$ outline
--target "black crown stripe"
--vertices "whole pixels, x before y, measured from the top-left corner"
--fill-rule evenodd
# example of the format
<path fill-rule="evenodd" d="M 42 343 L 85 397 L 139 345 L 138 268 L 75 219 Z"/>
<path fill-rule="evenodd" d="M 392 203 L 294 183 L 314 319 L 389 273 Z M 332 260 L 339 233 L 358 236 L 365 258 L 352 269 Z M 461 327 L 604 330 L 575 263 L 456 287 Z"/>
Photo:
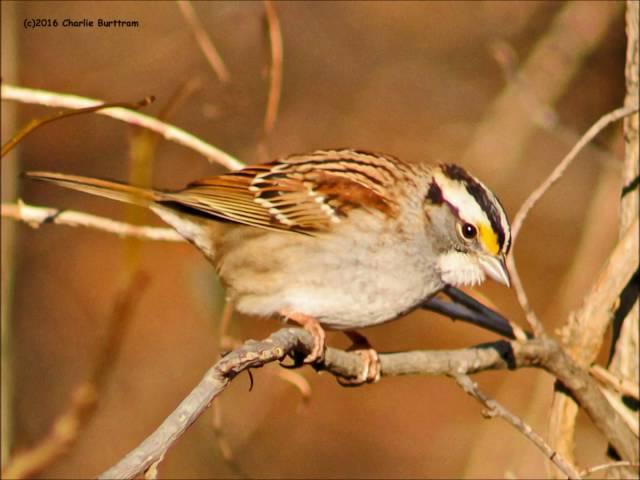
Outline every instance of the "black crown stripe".
<path fill-rule="evenodd" d="M 502 251 L 505 241 L 505 233 L 501 221 L 501 216 L 496 201 L 501 209 L 502 207 L 496 197 L 489 193 L 483 185 L 482 185 L 462 168 L 456 165 L 449 164 L 442 166 L 443 174 L 450 179 L 456 181 L 463 183 L 467 191 L 476 201 L 487 216 L 493 229 L 497 233 L 499 247 Z"/>

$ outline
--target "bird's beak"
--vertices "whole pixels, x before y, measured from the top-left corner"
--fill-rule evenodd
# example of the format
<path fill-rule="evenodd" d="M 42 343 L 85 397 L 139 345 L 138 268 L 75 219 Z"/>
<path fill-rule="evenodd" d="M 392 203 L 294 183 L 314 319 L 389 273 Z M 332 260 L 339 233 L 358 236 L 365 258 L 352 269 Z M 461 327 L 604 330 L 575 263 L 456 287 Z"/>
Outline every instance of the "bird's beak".
<path fill-rule="evenodd" d="M 494 280 L 509 287 L 511 286 L 510 276 L 506 266 L 504 255 L 494 256 L 484 255 L 479 257 L 480 266 L 487 275 Z"/>

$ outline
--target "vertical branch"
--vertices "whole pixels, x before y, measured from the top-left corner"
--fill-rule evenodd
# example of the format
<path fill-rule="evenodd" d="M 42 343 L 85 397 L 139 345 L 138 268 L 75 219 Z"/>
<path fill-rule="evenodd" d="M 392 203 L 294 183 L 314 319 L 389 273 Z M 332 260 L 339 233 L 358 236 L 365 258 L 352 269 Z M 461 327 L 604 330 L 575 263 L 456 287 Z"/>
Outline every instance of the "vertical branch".
<path fill-rule="evenodd" d="M 195 10 L 188 0 L 178 0 L 177 4 L 182 14 L 193 33 L 200 48 L 212 69 L 222 83 L 228 83 L 230 79 L 230 74 L 225 64 L 196 14 Z"/>
<path fill-rule="evenodd" d="M 614 317 L 614 333 L 611 348 L 612 353 L 609 371 L 619 378 L 637 385 L 640 381 L 640 368 L 637 363 L 640 352 L 640 340 L 639 335 L 640 319 L 638 297 L 638 263 L 636 259 L 636 272 L 635 285 L 627 285 L 620 297 L 620 303 Z M 625 157 L 623 166 L 619 232 L 621 236 L 638 215 L 640 190 L 639 180 L 640 171 L 639 147 L 639 114 L 626 118 L 624 124 L 625 146 Z M 640 66 L 639 55 L 639 21 L 640 10 L 638 0 L 628 0 L 626 18 L 627 50 L 625 71 L 626 85 L 625 105 L 637 105 L 639 101 L 639 70 Z M 612 401 L 637 421 L 638 416 L 637 403 L 632 401 L 630 396 L 608 390 L 604 392 L 612 396 Z M 610 478 L 620 478 L 624 473 L 621 467 L 616 467 L 608 472 Z M 635 404 L 637 408 L 630 407 Z"/>
<path fill-rule="evenodd" d="M 0 436 L 1 464 L 3 469 L 8 459 L 12 443 L 13 411 L 12 405 L 13 385 L 12 345 L 11 310 L 11 291 L 13 284 L 15 254 L 14 249 L 15 223 L 2 218 L 1 264 L 2 268 L 0 285 L 2 297 L 0 319 L 1 324 L 0 331 L 1 338 L 0 357 L 0 377 L 1 381 L 0 396 Z M 17 25 L 18 5 L 12 2 L 6 2 L 2 4 L 1 27 L 3 60 L 1 76 L 3 81 L 14 81 L 16 76 L 16 47 L 17 37 L 15 29 Z M 2 164 L 1 186 L 2 202 L 15 201 L 16 195 L 15 179 L 18 168 L 17 152 L 13 151 Z M 15 129 L 15 105 L 2 102 L 2 138 L 9 138 Z"/>
<path fill-rule="evenodd" d="M 620 239 L 616 250 L 620 250 L 624 243 L 625 237 L 636 239 L 635 246 L 623 255 L 623 263 L 617 266 L 609 264 L 599 279 L 583 308 L 573 316 L 563 330 L 564 341 L 572 355 L 581 365 L 586 366 L 593 362 L 602 344 L 604 333 L 613 318 L 616 304 L 620 303 L 620 296 L 638 268 L 638 249 L 637 245 L 638 229 L 637 217 L 638 203 L 638 115 L 637 111 L 638 99 L 638 3 L 630 0 L 627 5 L 627 31 L 628 39 L 627 62 L 625 70 L 627 89 L 625 104 L 628 108 L 637 109 L 635 113 L 625 119 L 625 127 L 626 153 L 623 177 L 624 186 L 621 207 Z M 554 448 L 570 460 L 573 456 L 575 425 L 578 407 L 573 398 L 569 396 L 557 385 L 554 395 L 550 421 L 550 438 L 554 441 Z M 630 332 L 628 338 L 629 348 L 635 349 L 634 363 L 637 363 L 638 341 Z M 635 323 L 632 328 L 627 328 L 626 332 L 637 331 L 638 316 L 631 315 L 626 320 Z M 606 286 L 608 280 L 610 292 L 605 296 L 599 295 L 606 290 L 598 287 Z"/>
<path fill-rule="evenodd" d="M 640 187 L 639 182 L 640 169 L 639 148 L 639 116 L 638 113 L 626 118 L 624 122 L 625 146 L 625 156 L 623 172 L 623 190 L 620 210 L 621 214 L 619 232 L 621 236 L 637 216 L 639 208 Z M 640 86 L 639 77 L 639 27 L 638 23 L 639 5 L 636 0 L 627 0 L 626 28 L 627 34 L 627 49 L 625 73 L 626 83 L 626 89 L 625 106 L 637 106 L 639 102 L 639 90 Z"/>
<path fill-rule="evenodd" d="M 264 131 L 265 137 L 269 135 L 274 125 L 277 118 L 282 86 L 283 43 L 279 19 L 273 1 L 265 0 L 264 3 L 269 35 L 271 57 L 271 61 L 269 73 L 269 79 L 270 83 L 266 110 L 264 120 Z"/>
<path fill-rule="evenodd" d="M 510 272 L 519 303 L 523 309 L 535 335 L 539 336 L 543 334 L 544 330 L 542 325 L 529 303 L 527 295 L 516 267 L 515 258 L 515 242 L 524 222 L 530 211 L 541 199 L 545 194 L 562 176 L 581 150 L 590 142 L 607 126 L 612 123 L 632 114 L 637 114 L 638 106 L 630 106 L 616 109 L 604 115 L 595 123 L 586 132 L 554 169 L 551 173 L 525 200 L 514 218 L 511 229 L 513 246 L 507 258 L 507 266 Z M 584 338 L 584 331 L 577 337 Z"/>

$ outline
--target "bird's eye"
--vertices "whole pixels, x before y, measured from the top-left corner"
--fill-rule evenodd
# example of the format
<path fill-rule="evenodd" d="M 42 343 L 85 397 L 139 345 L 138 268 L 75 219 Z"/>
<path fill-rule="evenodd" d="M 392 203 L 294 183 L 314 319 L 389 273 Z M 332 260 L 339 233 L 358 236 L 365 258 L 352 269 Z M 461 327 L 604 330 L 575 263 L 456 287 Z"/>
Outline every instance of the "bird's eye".
<path fill-rule="evenodd" d="M 477 235 L 477 230 L 475 226 L 469 223 L 464 223 L 461 227 L 461 232 L 463 237 L 468 240 L 473 240 Z"/>

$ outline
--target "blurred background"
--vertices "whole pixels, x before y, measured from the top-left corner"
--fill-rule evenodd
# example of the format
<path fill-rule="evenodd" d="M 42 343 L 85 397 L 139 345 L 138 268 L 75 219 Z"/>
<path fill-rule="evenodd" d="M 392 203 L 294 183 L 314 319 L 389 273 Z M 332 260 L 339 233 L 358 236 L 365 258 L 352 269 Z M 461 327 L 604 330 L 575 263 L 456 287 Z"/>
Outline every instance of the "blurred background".
<path fill-rule="evenodd" d="M 282 98 L 275 128 L 265 137 L 263 127 L 271 58 L 263 2 L 193 2 L 195 12 L 228 68 L 230 80 L 223 84 L 210 67 L 178 5 L 173 2 L 2 2 L 2 82 L 112 101 L 136 101 L 153 94 L 158 100 L 142 111 L 158 116 L 178 93 L 187 91 L 166 119 L 248 163 L 324 147 L 354 147 L 390 153 L 411 162 L 459 162 L 497 191 L 510 216 L 594 121 L 623 102 L 625 42 L 623 2 L 276 2 L 284 46 Z M 35 446 L 68 403 L 72 390 L 90 375 L 97 350 L 103 345 L 114 305 L 135 269 L 148 273 L 151 282 L 141 293 L 95 413 L 68 454 L 40 474 L 44 478 L 91 478 L 113 464 L 156 428 L 220 356 L 220 321 L 225 299 L 212 267 L 189 245 L 123 239 L 99 231 L 50 225 L 35 229 L 3 219 L 2 241 L 15 248 L 2 264 L 3 299 L 12 327 L 12 427 L 15 451 Z M 528 440 L 500 420 L 484 420 L 480 406 L 450 379 L 437 377 L 385 378 L 376 385 L 347 389 L 307 368 L 298 372 L 311 384 L 311 399 L 305 405 L 298 390 L 278 376 L 278 365 L 255 371 L 253 391 L 243 375 L 217 400 L 224 438 L 234 455 L 233 463 L 223 459 L 210 410 L 178 441 L 159 468 L 160 478 L 257 477 L 338 478 L 396 477 L 436 478 L 539 477 L 547 474 L 543 457 Z M 620 123 L 599 136 L 531 214 L 515 247 L 519 269 L 534 308 L 552 333 L 577 306 L 616 239 L 622 139 Z M 120 204 L 49 186 L 13 179 L 16 171 L 40 169 L 126 180 L 135 174 L 131 159 L 140 132 L 121 122 L 99 115 L 83 115 L 48 124 L 22 142 L 13 158 L 2 163 L 4 202 L 14 191 L 28 204 L 67 208 L 145 224 L 163 225 L 150 215 L 133 214 Z M 379 351 L 459 348 L 497 339 L 492 333 L 430 313 L 417 311 L 400 320 L 362 332 Z M 480 386 L 546 436 L 553 379 L 537 370 L 477 374 Z M 174 188 L 225 169 L 177 144 L 160 140 L 152 162 L 152 184 L 162 188 Z M 606 443 L 586 418 L 580 418 L 576 455 L 583 467 L 603 462 Z M 29 18 L 136 20 L 138 28 L 23 28 Z M 524 327 L 524 321 L 513 291 L 489 282 L 472 293 Z M 3 101 L 3 142 L 30 120 L 57 110 Z M 237 339 L 262 338 L 280 327 L 281 322 L 234 315 L 228 333 Z M 346 348 L 349 343 L 340 333 L 331 333 L 329 345 Z"/>

